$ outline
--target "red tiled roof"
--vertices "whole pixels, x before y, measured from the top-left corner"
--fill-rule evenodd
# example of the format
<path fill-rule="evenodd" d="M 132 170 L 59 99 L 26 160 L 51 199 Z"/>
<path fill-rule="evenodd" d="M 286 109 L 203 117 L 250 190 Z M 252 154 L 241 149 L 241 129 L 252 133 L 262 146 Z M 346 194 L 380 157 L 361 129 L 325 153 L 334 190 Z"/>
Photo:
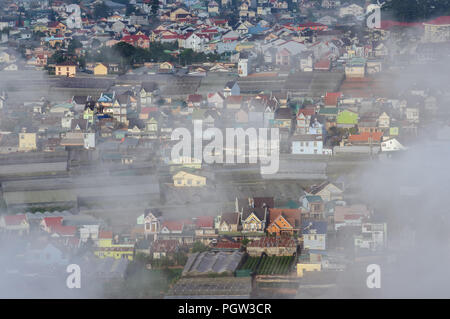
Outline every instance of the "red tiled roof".
<path fill-rule="evenodd" d="M 100 231 L 98 237 L 100 239 L 112 239 L 113 235 L 112 231 Z"/>
<path fill-rule="evenodd" d="M 197 217 L 195 221 L 196 227 L 203 228 L 213 228 L 214 226 L 214 217 L 210 216 L 199 216 L 201 217 Z"/>
<path fill-rule="evenodd" d="M 330 60 L 326 59 L 322 60 L 321 60 L 315 63 L 314 68 L 317 69 L 328 69 L 326 70 L 330 69 Z"/>
<path fill-rule="evenodd" d="M 372 137 L 372 141 L 381 141 L 381 138 L 383 134 L 383 132 L 363 132 L 363 133 L 352 135 L 349 136 L 349 141 L 354 142 L 368 142 L 370 137 L 371 139 Z"/>
<path fill-rule="evenodd" d="M 315 114 L 315 108 L 303 108 L 305 109 L 300 109 L 298 112 L 297 116 L 301 114 L 302 114 L 306 117 L 307 116 L 311 116 Z"/>
<path fill-rule="evenodd" d="M 166 228 L 170 231 L 182 231 L 183 229 L 183 222 L 178 220 L 175 220 L 171 221 L 165 221 L 162 226 L 162 228 Z"/>
<path fill-rule="evenodd" d="M 60 226 L 62 223 L 63 217 L 45 217 L 43 220 L 43 221 L 47 227 L 52 228 L 56 226 Z"/>
<path fill-rule="evenodd" d="M 125 35 L 121 40 L 121 41 L 128 42 L 135 42 L 139 40 L 140 39 L 145 40 L 145 41 L 149 40 L 149 37 L 145 35 Z"/>
<path fill-rule="evenodd" d="M 215 248 L 224 249 L 239 249 L 241 246 L 241 244 L 236 242 L 218 242 L 215 247 Z"/>
<path fill-rule="evenodd" d="M 187 100 L 188 102 L 197 103 L 201 102 L 203 99 L 202 95 L 198 94 L 192 94 L 190 95 L 189 95 Z"/>
<path fill-rule="evenodd" d="M 27 221 L 27 219 L 26 215 L 22 214 L 18 214 L 20 215 L 10 215 L 4 216 L 4 219 L 6 226 L 11 226 L 20 225 L 23 221 Z"/>
<path fill-rule="evenodd" d="M 226 98 L 226 102 L 229 103 L 242 103 L 243 97 L 240 95 L 236 95 L 232 96 L 229 96 Z"/>
<path fill-rule="evenodd" d="M 62 235 L 69 236 L 73 236 L 76 234 L 77 228 L 76 226 L 67 226 L 59 225 L 55 225 L 51 227 L 50 226 L 51 232 L 52 233 L 56 233 Z"/>
<path fill-rule="evenodd" d="M 294 209 L 276 208 L 273 208 L 269 209 L 269 220 L 271 224 L 278 216 L 282 215 L 291 223 L 288 219 L 298 219 L 299 221 L 301 214 L 302 210 L 300 209 Z M 295 222 L 294 224 L 291 226 L 295 226 Z"/>
<path fill-rule="evenodd" d="M 158 110 L 158 108 L 156 107 L 144 107 L 142 108 L 141 109 L 141 114 L 148 114 L 153 112 L 157 112 Z"/>
<path fill-rule="evenodd" d="M 339 98 L 342 96 L 342 92 L 327 92 L 325 96 L 325 105 L 332 105 L 336 106 Z"/>

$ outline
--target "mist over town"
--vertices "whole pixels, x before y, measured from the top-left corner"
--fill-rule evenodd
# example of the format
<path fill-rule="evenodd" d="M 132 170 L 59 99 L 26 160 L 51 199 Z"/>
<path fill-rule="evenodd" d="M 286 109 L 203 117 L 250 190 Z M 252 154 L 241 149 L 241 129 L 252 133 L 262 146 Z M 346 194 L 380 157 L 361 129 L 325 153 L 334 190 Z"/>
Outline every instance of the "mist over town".
<path fill-rule="evenodd" d="M 353 0 L 21 0 L 0 0 L 0 299 L 26 298 L 185 299 L 450 298 L 449 215 L 450 159 L 450 0 L 385 1 Z"/>

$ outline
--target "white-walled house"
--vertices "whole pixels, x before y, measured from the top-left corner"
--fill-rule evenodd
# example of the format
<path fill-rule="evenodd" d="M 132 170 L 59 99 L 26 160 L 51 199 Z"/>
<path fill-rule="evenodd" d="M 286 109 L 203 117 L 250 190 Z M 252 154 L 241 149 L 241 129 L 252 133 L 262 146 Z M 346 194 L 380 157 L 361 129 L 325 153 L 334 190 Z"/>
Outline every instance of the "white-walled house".
<path fill-rule="evenodd" d="M 297 155 L 323 155 L 323 141 L 321 135 L 311 135 L 298 135 L 293 137 L 291 146 L 292 146 L 291 153 Z"/>
<path fill-rule="evenodd" d="M 405 116 L 407 121 L 414 123 L 418 123 L 419 121 L 419 109 L 417 108 L 406 108 L 405 111 Z"/>
<path fill-rule="evenodd" d="M 386 247 L 387 233 L 387 223 L 363 223 L 362 228 L 361 235 L 355 236 L 354 241 L 355 245 L 355 249 L 367 249 L 373 251 L 380 250 Z"/>
<path fill-rule="evenodd" d="M 378 121 L 378 127 L 383 128 L 389 128 L 390 126 L 390 117 L 386 114 L 388 113 L 384 112 L 379 116 Z"/>
<path fill-rule="evenodd" d="M 393 151 L 406 150 L 406 146 L 405 148 L 396 138 L 392 138 L 386 140 L 381 143 L 381 151 L 384 152 L 389 152 Z"/>
<path fill-rule="evenodd" d="M 360 16 L 364 15 L 364 8 L 356 4 L 352 4 L 347 6 L 339 8 L 339 15 L 341 18 L 348 15 L 357 17 Z"/>

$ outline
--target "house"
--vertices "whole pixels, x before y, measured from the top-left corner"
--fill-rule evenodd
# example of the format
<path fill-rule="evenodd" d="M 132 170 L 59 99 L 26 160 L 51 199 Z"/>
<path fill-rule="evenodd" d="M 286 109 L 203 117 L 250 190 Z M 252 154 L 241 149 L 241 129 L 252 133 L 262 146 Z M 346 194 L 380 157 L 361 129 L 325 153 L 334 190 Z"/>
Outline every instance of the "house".
<path fill-rule="evenodd" d="M 335 206 L 333 216 L 334 226 L 336 231 L 343 226 L 361 226 L 362 222 L 366 221 L 371 215 L 371 212 L 366 205 L 358 204 L 352 204 L 354 205 L 342 206 Z"/>
<path fill-rule="evenodd" d="M 225 98 L 221 92 L 218 92 L 214 93 L 209 93 L 207 96 L 208 105 L 211 107 L 222 109 L 224 106 L 224 104 Z"/>
<path fill-rule="evenodd" d="M 190 94 L 186 100 L 188 108 L 189 107 L 200 107 L 203 101 L 203 96 L 199 94 Z"/>
<path fill-rule="evenodd" d="M 378 118 L 378 127 L 383 128 L 389 128 L 390 126 L 390 118 L 386 112 L 382 112 L 382 113 Z"/>
<path fill-rule="evenodd" d="M 216 228 L 217 228 L 219 232 L 236 232 L 239 230 L 240 226 L 240 215 L 237 211 L 233 213 L 223 213 L 219 216 L 218 217 L 216 221 Z"/>
<path fill-rule="evenodd" d="M 363 78 L 365 77 L 366 69 L 366 60 L 363 58 L 358 57 L 354 57 L 349 61 L 345 64 L 345 75 L 347 79 L 356 78 Z"/>
<path fill-rule="evenodd" d="M 314 219 L 321 219 L 323 218 L 324 208 L 324 202 L 321 196 L 313 195 L 303 195 L 301 199 L 302 207 L 306 209 L 308 213 L 309 218 Z"/>
<path fill-rule="evenodd" d="M 338 106 L 339 101 L 342 97 L 342 92 L 326 92 L 326 94 L 324 100 L 325 108 L 331 107 L 333 108 Z"/>
<path fill-rule="evenodd" d="M 339 10 L 339 17 L 341 17 L 341 18 L 349 15 L 351 16 L 355 16 L 355 17 L 364 15 L 364 9 L 360 6 L 356 4 L 350 4 L 350 5 L 342 7 Z"/>
<path fill-rule="evenodd" d="M 223 96 L 226 98 L 230 96 L 239 96 L 240 94 L 240 88 L 237 82 L 238 81 L 230 81 L 228 82 L 227 82 L 223 90 Z"/>
<path fill-rule="evenodd" d="M 309 133 L 310 121 L 312 116 L 315 115 L 316 111 L 314 107 L 310 107 L 312 108 L 307 108 L 299 109 L 296 118 L 296 133 L 301 134 L 307 134 Z"/>
<path fill-rule="evenodd" d="M 419 123 L 419 109 L 417 108 L 406 108 L 405 111 L 405 117 L 408 122 L 413 123 Z"/>
<path fill-rule="evenodd" d="M 218 3 L 213 0 L 208 3 L 208 13 L 211 14 L 219 14 L 219 7 Z"/>
<path fill-rule="evenodd" d="M 314 196 L 320 196 L 324 202 L 326 202 L 334 200 L 342 200 L 343 198 L 343 190 L 334 184 L 328 181 L 326 181 L 318 185 L 315 185 L 311 186 L 307 193 Z"/>
<path fill-rule="evenodd" d="M 321 135 L 316 135 L 308 134 L 306 135 L 294 135 L 292 138 L 291 150 L 292 154 L 299 155 L 323 155 L 323 141 Z"/>
<path fill-rule="evenodd" d="M 196 240 L 201 242 L 206 245 L 208 245 L 212 242 L 217 240 L 218 235 L 214 226 L 214 217 L 212 216 L 199 216 L 194 218 L 195 228 L 195 236 Z"/>
<path fill-rule="evenodd" d="M 140 91 L 140 100 L 141 106 L 144 106 L 149 105 L 152 103 L 159 92 L 158 88 L 158 84 L 155 82 L 142 82 L 141 88 Z"/>
<path fill-rule="evenodd" d="M 166 240 L 158 239 L 151 244 L 150 250 L 150 254 L 153 259 L 169 258 L 169 259 L 173 257 L 175 253 L 179 250 L 180 244 L 177 240 Z"/>
<path fill-rule="evenodd" d="M 375 144 L 380 144 L 383 134 L 383 132 L 362 132 L 364 133 L 356 134 L 350 134 L 348 140 L 349 143 L 354 144 L 366 144 L 370 145 Z"/>
<path fill-rule="evenodd" d="M 263 208 L 243 207 L 241 214 L 241 218 L 242 232 L 258 232 L 262 233 L 266 229 L 266 225 L 268 216 L 268 207 Z"/>
<path fill-rule="evenodd" d="M 243 100 L 243 96 L 239 95 L 229 95 L 225 100 L 227 110 L 228 109 L 240 109 L 242 105 Z"/>
<path fill-rule="evenodd" d="M 304 220 L 301 227 L 302 231 L 303 243 L 303 248 L 313 250 L 325 250 L 326 248 L 327 226 L 327 222 L 325 221 Z"/>
<path fill-rule="evenodd" d="M 300 228 L 301 224 L 301 209 L 289 209 L 269 208 L 269 225 L 267 228 L 267 233 L 270 235 L 283 236 L 285 235 L 292 236 L 299 233 Z"/>
<path fill-rule="evenodd" d="M 133 35 L 126 35 L 119 41 L 125 42 L 133 46 L 138 47 L 145 49 L 148 49 L 150 46 L 150 41 L 149 37 L 144 34 L 137 34 Z"/>
<path fill-rule="evenodd" d="M 259 257 L 262 253 L 266 253 L 269 256 L 291 256 L 297 253 L 297 246 L 296 242 L 293 238 L 285 237 L 264 237 L 264 238 L 250 242 L 246 247 L 248 255 L 255 257 Z"/>
<path fill-rule="evenodd" d="M 273 121 L 272 122 L 273 127 L 283 128 L 286 129 L 290 130 L 292 125 L 293 120 L 293 116 L 292 111 L 290 108 L 278 108 L 275 112 Z"/>
<path fill-rule="evenodd" d="M 105 64 L 101 63 L 97 63 L 94 68 L 93 73 L 94 71 L 94 75 L 107 75 L 108 73 L 108 68 Z"/>
<path fill-rule="evenodd" d="M 184 44 L 184 48 L 188 49 L 192 49 L 195 52 L 199 52 L 203 50 L 204 39 L 198 35 L 194 33 L 192 33 L 185 39 Z"/>
<path fill-rule="evenodd" d="M 276 65 L 285 66 L 289 66 L 291 62 L 291 53 L 287 48 L 283 48 L 283 49 L 277 51 L 276 55 L 275 62 Z"/>
<path fill-rule="evenodd" d="M 387 223 L 363 223 L 361 227 L 362 227 L 361 234 L 354 237 L 355 248 L 357 251 L 363 249 L 371 251 L 377 251 L 382 250 L 386 247 L 387 241 Z"/>
<path fill-rule="evenodd" d="M 15 215 L 1 215 L 0 218 L 0 230 L 4 232 L 12 232 L 20 234 L 18 235 L 23 235 L 27 233 L 29 233 L 30 227 L 27 217 L 25 214 L 19 214 Z"/>
<path fill-rule="evenodd" d="M 142 217 L 142 222 L 144 226 L 144 236 L 147 237 L 151 235 L 155 235 L 160 232 L 161 228 L 162 221 L 161 217 L 162 213 L 158 211 L 154 210 L 146 210 L 144 214 L 139 217 Z M 138 223 L 139 225 L 139 221 L 138 219 Z"/>
<path fill-rule="evenodd" d="M 396 138 L 388 138 L 390 139 L 383 140 L 381 144 L 381 151 L 384 152 L 389 152 L 402 150 L 406 150 L 406 146 L 405 148 Z"/>
<path fill-rule="evenodd" d="M 37 134 L 35 133 L 26 132 L 26 130 L 22 130 L 22 131 L 19 135 L 19 146 L 18 150 L 22 152 L 26 152 L 36 150 L 37 148 Z"/>
<path fill-rule="evenodd" d="M 55 65 L 55 75 L 59 76 L 74 77 L 75 77 L 76 73 L 76 64 L 72 62 L 63 62 L 65 63 L 60 63 Z"/>
<path fill-rule="evenodd" d="M 97 257 L 101 258 L 105 258 L 110 257 L 117 259 L 124 259 L 133 260 L 135 243 L 126 241 L 118 235 L 113 235 L 112 231 L 100 231 L 96 247 L 95 248 L 94 253 Z"/>
<path fill-rule="evenodd" d="M 163 222 L 161 229 L 158 235 L 158 239 L 177 240 L 181 244 L 186 244 L 186 245 L 194 243 L 195 232 L 193 230 L 195 226 L 192 220 L 168 220 Z"/>
<path fill-rule="evenodd" d="M 180 171 L 173 175 L 173 180 L 175 188 L 176 187 L 201 187 L 206 185 L 206 177 L 185 172 L 186 171 Z"/>
<path fill-rule="evenodd" d="M 424 29 L 424 34 L 423 38 L 424 42 L 433 43 L 446 42 L 450 40 L 450 18 L 447 16 L 442 16 L 433 20 L 423 23 Z"/>

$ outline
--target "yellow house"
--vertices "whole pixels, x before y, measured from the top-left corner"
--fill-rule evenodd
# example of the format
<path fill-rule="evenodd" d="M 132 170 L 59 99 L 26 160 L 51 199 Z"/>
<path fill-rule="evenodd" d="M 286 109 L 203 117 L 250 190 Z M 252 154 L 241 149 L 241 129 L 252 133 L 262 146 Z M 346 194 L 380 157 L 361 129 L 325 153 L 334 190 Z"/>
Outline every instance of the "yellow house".
<path fill-rule="evenodd" d="M 173 176 L 174 186 L 179 187 L 198 187 L 205 186 L 206 184 L 206 178 L 202 176 L 192 174 L 182 171 L 180 171 Z"/>
<path fill-rule="evenodd" d="M 253 48 L 254 47 L 254 43 L 252 42 L 244 42 L 237 44 L 235 50 L 239 52 L 243 50 L 249 50 Z"/>
<path fill-rule="evenodd" d="M 18 150 L 21 151 L 29 151 L 36 150 L 37 148 L 37 137 L 36 133 L 31 133 L 21 132 L 23 133 L 19 133 L 19 146 Z"/>
<path fill-rule="evenodd" d="M 180 8 L 177 8 L 177 9 L 171 12 L 170 15 L 170 21 L 176 21 L 179 15 L 187 15 L 190 13 L 184 9 Z"/>
<path fill-rule="evenodd" d="M 108 70 L 107 66 L 102 63 L 97 63 L 95 67 L 94 68 L 94 75 L 106 75 L 108 74 Z"/>
<path fill-rule="evenodd" d="M 134 252 L 134 244 L 119 244 L 114 242 L 112 232 L 100 232 L 98 241 L 97 246 L 94 251 L 95 255 L 100 258 L 111 257 L 117 259 L 124 259 L 133 260 Z"/>
<path fill-rule="evenodd" d="M 297 276 L 299 277 L 303 277 L 305 271 L 321 271 L 321 263 L 298 263 L 297 266 Z"/>
<path fill-rule="evenodd" d="M 159 68 L 163 70 L 171 70 L 175 67 L 174 66 L 172 63 L 168 62 L 162 62 L 161 64 L 160 62 Z"/>
<path fill-rule="evenodd" d="M 70 62 L 63 62 L 65 63 L 56 64 L 55 67 L 55 75 L 59 76 L 74 77 L 75 77 L 76 73 L 76 66 L 74 63 Z"/>

